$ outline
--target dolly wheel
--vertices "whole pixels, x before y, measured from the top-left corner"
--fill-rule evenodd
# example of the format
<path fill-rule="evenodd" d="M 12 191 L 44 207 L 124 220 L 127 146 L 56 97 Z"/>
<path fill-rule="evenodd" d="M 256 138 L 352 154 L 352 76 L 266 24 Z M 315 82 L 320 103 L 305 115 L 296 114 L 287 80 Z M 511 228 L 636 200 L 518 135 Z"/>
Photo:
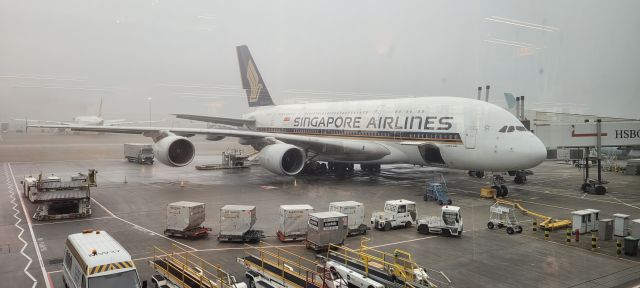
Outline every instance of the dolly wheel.
<path fill-rule="evenodd" d="M 500 196 L 505 197 L 508 195 L 508 189 L 506 185 L 501 185 L 500 187 L 502 191 L 502 195 Z"/>
<path fill-rule="evenodd" d="M 514 230 L 512 227 L 507 227 L 507 230 L 506 228 L 507 233 L 511 235 L 512 233 L 513 235 L 515 231 Z"/>
<path fill-rule="evenodd" d="M 487 223 L 487 228 L 490 229 L 494 229 L 494 223 L 490 222 Z"/>
<path fill-rule="evenodd" d="M 391 229 L 391 225 L 390 222 L 386 222 L 383 228 L 383 231 L 389 231 Z"/>
<path fill-rule="evenodd" d="M 412 225 L 411 221 L 407 221 L 409 222 L 406 222 L 404 226 L 406 227 L 404 228 L 410 228 Z"/>
<path fill-rule="evenodd" d="M 418 231 L 420 234 L 424 234 L 425 235 L 429 234 L 429 230 L 428 225 L 419 225 L 418 227 Z"/>
<path fill-rule="evenodd" d="M 437 201 L 440 206 L 442 206 L 444 204 L 442 200 L 439 200 Z"/>
<path fill-rule="evenodd" d="M 515 232 L 518 233 L 522 233 L 523 231 L 523 230 L 522 226 L 518 225 L 517 227 L 516 225 L 516 228 Z"/>
<path fill-rule="evenodd" d="M 256 288 L 256 286 L 255 282 L 253 278 L 250 278 L 249 283 L 249 287 L 252 288 Z"/>
<path fill-rule="evenodd" d="M 447 205 L 452 205 L 452 200 L 450 199 L 448 200 L 447 201 Z"/>

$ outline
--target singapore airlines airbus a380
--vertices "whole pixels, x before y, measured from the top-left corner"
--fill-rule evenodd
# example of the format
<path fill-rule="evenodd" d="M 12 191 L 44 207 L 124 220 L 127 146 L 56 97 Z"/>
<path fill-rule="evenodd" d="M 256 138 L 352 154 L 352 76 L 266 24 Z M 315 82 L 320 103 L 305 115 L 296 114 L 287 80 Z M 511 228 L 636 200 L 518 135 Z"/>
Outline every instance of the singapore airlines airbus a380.
<path fill-rule="evenodd" d="M 329 169 L 336 173 L 353 170 L 353 164 L 359 164 L 363 170 L 378 171 L 381 164 L 401 163 L 445 167 L 464 170 L 501 172 L 528 169 L 541 163 L 546 156 L 545 146 L 536 136 L 523 127 L 520 121 L 509 112 L 493 104 L 472 99 L 451 97 L 432 97 L 285 105 L 275 105 L 246 45 L 238 46 L 237 50 L 243 87 L 246 91 L 249 106 L 255 110 L 239 119 L 180 114 L 176 117 L 247 128 L 243 129 L 204 129 L 182 128 L 33 125 L 32 127 L 66 128 L 71 130 L 139 134 L 153 138 L 156 158 L 168 166 L 185 166 L 193 160 L 195 153 L 194 145 L 186 138 L 198 134 L 207 135 L 208 139 L 219 140 L 225 137 L 238 137 L 241 144 L 250 145 L 260 152 L 260 164 L 268 170 L 278 175 L 297 175 L 308 165 L 317 165 L 318 161 L 327 162 Z"/>

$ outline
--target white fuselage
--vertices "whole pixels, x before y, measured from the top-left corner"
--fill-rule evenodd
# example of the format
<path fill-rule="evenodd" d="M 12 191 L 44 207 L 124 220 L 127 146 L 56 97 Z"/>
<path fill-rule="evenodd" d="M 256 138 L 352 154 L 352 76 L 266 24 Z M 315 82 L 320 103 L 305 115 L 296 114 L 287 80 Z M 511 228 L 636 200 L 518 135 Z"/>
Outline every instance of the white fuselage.
<path fill-rule="evenodd" d="M 430 143 L 438 147 L 443 163 L 435 163 L 443 166 L 457 169 L 487 171 L 510 171 L 531 168 L 542 162 L 546 156 L 546 149 L 540 140 L 531 132 L 515 129 L 511 132 L 499 132 L 503 126 L 521 127 L 522 123 L 511 113 L 493 104 L 472 99 L 451 97 L 425 97 L 388 100 L 374 100 L 287 105 L 262 107 L 244 116 L 255 121 L 255 126 L 250 129 L 260 131 L 337 138 L 346 141 L 360 140 L 373 141 L 385 146 L 391 153 L 383 158 L 373 161 L 350 161 L 343 158 L 336 162 L 344 162 L 376 164 L 405 163 L 419 165 L 431 165 L 435 162 L 425 160 L 425 152 L 420 150 L 421 144 Z M 337 161 L 321 154 L 316 159 L 322 161 Z"/>
<path fill-rule="evenodd" d="M 105 122 L 103 118 L 96 116 L 77 116 L 72 119 L 72 124 L 75 125 L 98 126 L 103 126 Z"/>

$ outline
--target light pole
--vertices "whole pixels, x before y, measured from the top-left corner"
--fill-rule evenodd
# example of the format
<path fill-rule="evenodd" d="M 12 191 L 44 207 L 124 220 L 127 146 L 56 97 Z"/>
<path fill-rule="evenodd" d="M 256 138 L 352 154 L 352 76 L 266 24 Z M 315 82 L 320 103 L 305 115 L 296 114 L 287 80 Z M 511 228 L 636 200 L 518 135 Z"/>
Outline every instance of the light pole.
<path fill-rule="evenodd" d="M 149 116 L 149 120 L 148 124 L 150 128 L 151 126 L 151 103 L 152 97 L 148 97 L 148 108 Z"/>

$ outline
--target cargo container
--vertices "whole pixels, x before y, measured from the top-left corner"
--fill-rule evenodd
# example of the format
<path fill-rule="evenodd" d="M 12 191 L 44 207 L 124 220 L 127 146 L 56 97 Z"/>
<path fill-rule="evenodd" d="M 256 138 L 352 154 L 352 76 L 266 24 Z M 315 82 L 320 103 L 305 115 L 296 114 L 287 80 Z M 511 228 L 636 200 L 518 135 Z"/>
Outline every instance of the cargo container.
<path fill-rule="evenodd" d="M 292 241 L 301 241 L 305 239 L 307 233 L 308 227 L 309 214 L 315 210 L 311 205 L 281 205 L 279 212 L 279 220 L 277 232 L 278 239 L 283 242 Z"/>
<path fill-rule="evenodd" d="M 259 230 L 252 230 L 253 226 L 256 222 L 257 219 L 256 214 L 256 206 L 240 205 L 226 205 L 220 209 L 220 231 L 218 236 L 218 240 L 224 242 L 257 242 L 262 238 L 264 238 L 263 231 Z"/>
<path fill-rule="evenodd" d="M 206 236 L 211 229 L 201 226 L 205 219 L 205 204 L 201 203 L 185 201 L 179 201 L 167 205 L 166 224 L 166 228 L 163 234 L 170 236 L 174 236 L 188 238 L 196 238 Z"/>
<path fill-rule="evenodd" d="M 154 160 L 154 156 L 153 149 L 151 144 L 128 143 L 124 145 L 124 157 L 130 162 L 142 164 L 153 164 Z"/>
<path fill-rule="evenodd" d="M 348 216 L 348 230 L 349 228 L 348 236 L 362 235 L 366 234 L 366 233 L 369 228 L 365 223 L 364 225 L 365 220 L 364 211 L 364 206 L 362 203 L 354 201 L 344 201 L 340 202 L 334 202 L 330 203 L 329 207 L 329 211 L 333 211 L 342 213 Z"/>
<path fill-rule="evenodd" d="M 319 251 L 326 250 L 329 246 L 329 244 L 333 244 L 342 245 L 344 242 L 348 233 L 348 216 L 342 213 L 333 211 L 326 212 L 321 212 L 309 214 L 308 230 L 306 240 L 306 247 L 315 251 Z"/>

